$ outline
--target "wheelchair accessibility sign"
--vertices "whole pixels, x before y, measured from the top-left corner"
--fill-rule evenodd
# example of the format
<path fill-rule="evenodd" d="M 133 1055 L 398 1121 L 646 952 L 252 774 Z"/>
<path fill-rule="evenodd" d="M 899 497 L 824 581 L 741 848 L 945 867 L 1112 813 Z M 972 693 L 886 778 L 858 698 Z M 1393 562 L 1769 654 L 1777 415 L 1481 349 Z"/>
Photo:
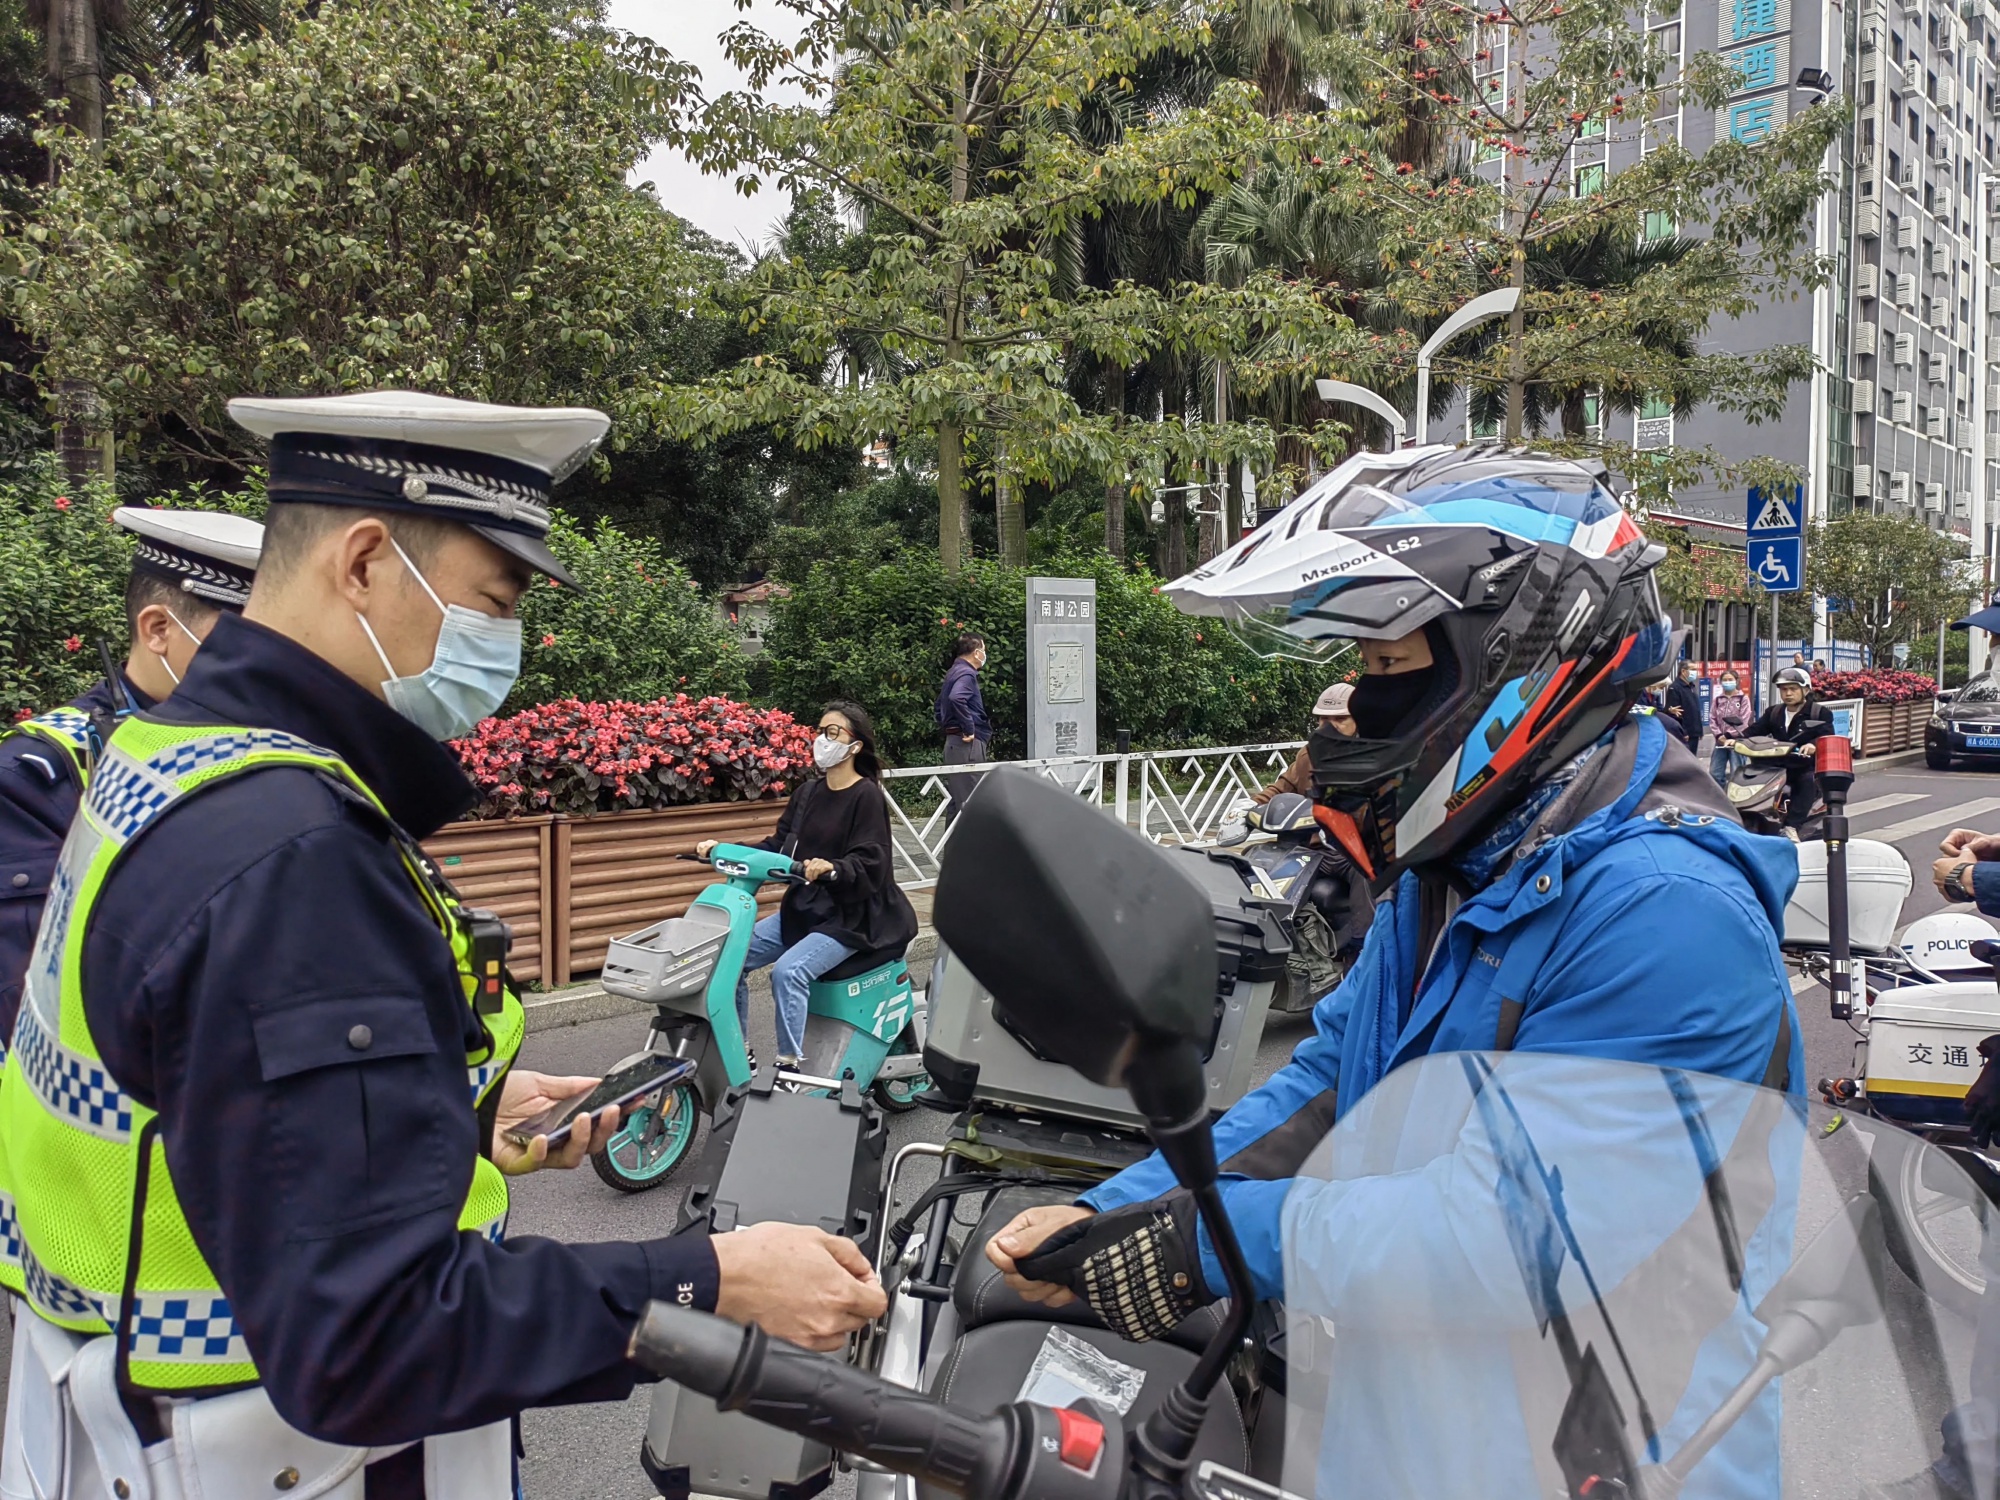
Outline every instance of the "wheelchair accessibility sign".
<path fill-rule="evenodd" d="M 1747 562 L 1750 579 L 1769 593 L 1797 592 L 1803 587 L 1803 540 L 1798 536 L 1751 540 L 1748 545 Z"/>

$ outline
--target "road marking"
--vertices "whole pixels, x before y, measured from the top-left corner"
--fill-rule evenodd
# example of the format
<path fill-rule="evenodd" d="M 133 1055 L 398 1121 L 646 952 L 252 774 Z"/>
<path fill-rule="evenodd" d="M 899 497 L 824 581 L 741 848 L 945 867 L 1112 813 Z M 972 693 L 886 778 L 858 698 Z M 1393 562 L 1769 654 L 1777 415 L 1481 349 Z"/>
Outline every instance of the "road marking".
<path fill-rule="evenodd" d="M 1850 819 L 1866 816 L 1875 812 L 1883 811 L 1913 802 L 1923 801 L 1931 794 L 1905 793 L 1896 793 L 1874 797 L 1849 804 L 1846 810 Z"/>
<path fill-rule="evenodd" d="M 1793 975 L 1790 981 L 1791 993 L 1796 996 L 1815 985 L 1817 981 L 1803 974 Z"/>
<path fill-rule="evenodd" d="M 1940 813 L 1927 813 L 1884 827 L 1862 831 L 1867 838 L 1880 842 L 1893 843 L 1940 828 L 1955 825 L 1972 827 L 1980 816 L 2000 808 L 2000 797 L 1979 799 L 1959 804 Z"/>

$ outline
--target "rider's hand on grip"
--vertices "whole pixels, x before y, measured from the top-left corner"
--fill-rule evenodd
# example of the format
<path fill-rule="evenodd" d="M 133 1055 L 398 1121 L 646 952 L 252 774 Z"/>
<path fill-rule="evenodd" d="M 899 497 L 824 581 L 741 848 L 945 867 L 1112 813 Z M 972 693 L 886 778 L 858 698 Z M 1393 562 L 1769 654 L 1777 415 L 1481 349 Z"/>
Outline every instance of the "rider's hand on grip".
<path fill-rule="evenodd" d="M 886 1298 L 872 1267 L 855 1242 L 812 1226 L 767 1222 L 711 1238 L 720 1271 L 716 1312 L 739 1323 L 754 1323 L 775 1336 L 817 1351 L 840 1349 L 850 1333 L 885 1312 Z"/>
<path fill-rule="evenodd" d="M 989 1239 L 985 1252 L 989 1261 L 1005 1274 L 1006 1285 L 1024 1299 L 1058 1309 L 1075 1300 L 1073 1292 L 1055 1282 L 1031 1281 L 1019 1273 L 1017 1261 L 1035 1252 L 1053 1233 L 1092 1215 L 1094 1210 L 1080 1205 L 1043 1205 L 1025 1209 Z"/>

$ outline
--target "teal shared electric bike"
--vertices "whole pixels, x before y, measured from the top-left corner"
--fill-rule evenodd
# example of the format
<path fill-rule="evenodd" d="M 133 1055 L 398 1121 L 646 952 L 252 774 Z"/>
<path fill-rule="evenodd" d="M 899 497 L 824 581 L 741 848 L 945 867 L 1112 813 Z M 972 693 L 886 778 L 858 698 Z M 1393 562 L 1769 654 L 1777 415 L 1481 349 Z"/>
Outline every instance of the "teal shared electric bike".
<path fill-rule="evenodd" d="M 711 1115 L 728 1094 L 752 1082 L 751 1057 L 737 1017 L 735 996 L 757 915 L 757 890 L 767 882 L 804 883 L 797 863 L 772 851 L 723 843 L 704 856 L 678 856 L 709 864 L 725 878 L 702 891 L 685 913 L 610 943 L 601 981 L 606 991 L 656 1007 L 645 1049 L 620 1063 L 619 1068 L 653 1054 L 694 1060 L 694 1075 L 630 1109 L 621 1127 L 591 1159 L 601 1179 L 621 1191 L 638 1192 L 658 1186 L 691 1154 L 701 1115 Z M 776 1084 L 797 1092 L 838 1094 L 848 1079 L 889 1111 L 908 1110 L 931 1085 L 922 1063 L 927 1008 L 913 988 L 901 946 L 854 954 L 811 986 L 804 1050 L 798 1070 L 779 1071 Z"/>

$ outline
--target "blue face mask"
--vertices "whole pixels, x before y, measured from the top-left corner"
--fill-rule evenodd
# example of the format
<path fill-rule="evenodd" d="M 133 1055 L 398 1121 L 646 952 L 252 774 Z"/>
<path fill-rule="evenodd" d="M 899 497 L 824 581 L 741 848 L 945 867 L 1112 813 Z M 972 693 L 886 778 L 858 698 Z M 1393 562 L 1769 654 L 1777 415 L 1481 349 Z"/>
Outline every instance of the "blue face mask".
<path fill-rule="evenodd" d="M 365 617 L 357 616 L 389 675 L 380 685 L 387 704 L 439 741 L 461 737 L 499 708 L 519 676 L 522 652 L 522 627 L 519 619 L 504 619 L 458 605 L 445 605 L 400 547 L 391 540 L 399 557 L 444 616 L 431 664 L 422 674 L 399 677 Z"/>

